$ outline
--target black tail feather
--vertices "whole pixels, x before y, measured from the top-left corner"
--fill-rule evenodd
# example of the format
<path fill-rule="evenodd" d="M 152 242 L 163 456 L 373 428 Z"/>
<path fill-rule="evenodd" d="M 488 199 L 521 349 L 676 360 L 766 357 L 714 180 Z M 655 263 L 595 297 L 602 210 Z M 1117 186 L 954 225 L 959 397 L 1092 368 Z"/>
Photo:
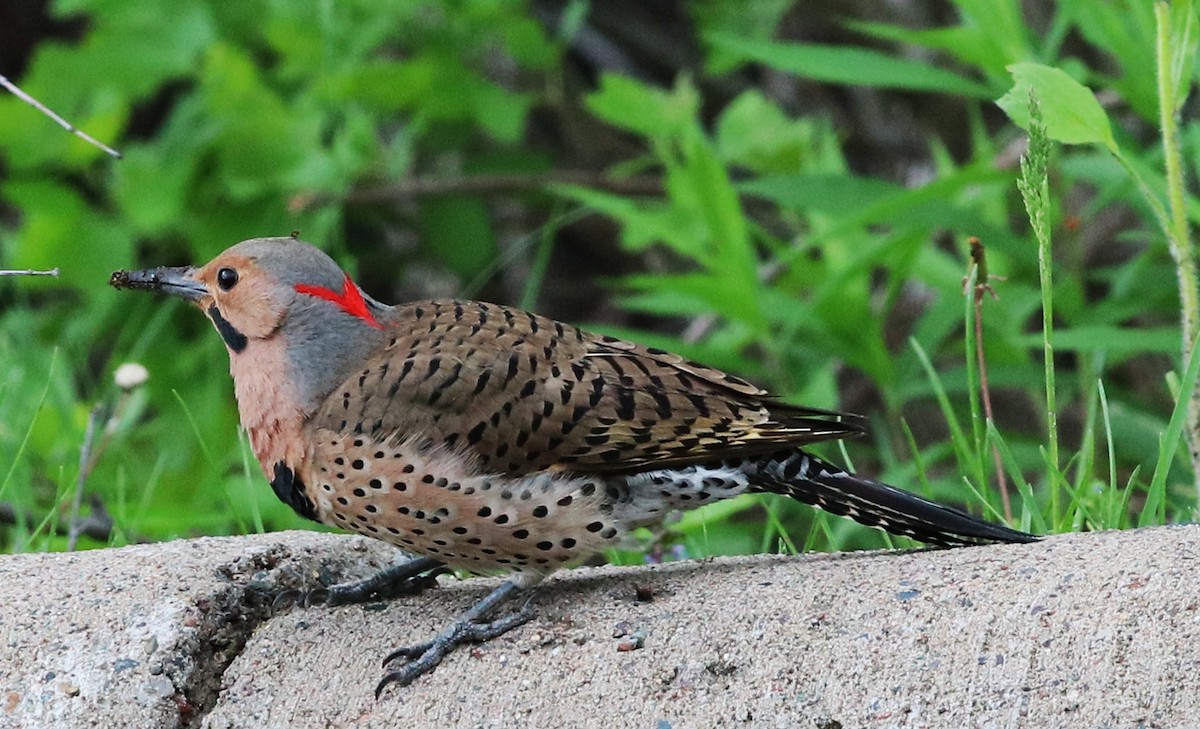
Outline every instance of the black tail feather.
<path fill-rule="evenodd" d="M 1022 543 L 1036 541 L 1036 536 L 977 518 L 955 508 L 943 505 L 883 483 L 855 475 L 801 451 L 781 451 L 753 460 L 755 472 L 752 481 L 757 490 L 783 494 L 838 515 L 847 516 L 863 524 L 939 546 L 956 546 L 992 542 Z"/>

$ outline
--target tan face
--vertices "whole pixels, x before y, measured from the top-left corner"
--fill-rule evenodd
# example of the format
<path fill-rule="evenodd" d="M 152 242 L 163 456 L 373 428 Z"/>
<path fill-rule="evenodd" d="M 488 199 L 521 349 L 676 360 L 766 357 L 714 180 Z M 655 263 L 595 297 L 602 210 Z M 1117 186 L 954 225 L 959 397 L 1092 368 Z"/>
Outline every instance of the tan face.
<path fill-rule="evenodd" d="M 193 278 L 203 285 L 206 293 L 194 301 L 213 321 L 230 346 L 229 337 L 222 327 L 221 319 L 237 333 L 251 339 L 265 339 L 278 330 L 283 320 L 291 293 L 287 287 L 261 269 L 253 259 L 245 255 L 226 251 L 192 274 Z"/>

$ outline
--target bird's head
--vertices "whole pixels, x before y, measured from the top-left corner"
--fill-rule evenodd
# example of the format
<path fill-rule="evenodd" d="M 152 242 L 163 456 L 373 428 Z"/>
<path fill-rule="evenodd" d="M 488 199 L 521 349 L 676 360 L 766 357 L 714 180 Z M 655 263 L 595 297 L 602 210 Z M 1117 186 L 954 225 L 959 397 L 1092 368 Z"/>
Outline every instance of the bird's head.
<path fill-rule="evenodd" d="M 209 318 L 227 346 L 232 359 L 254 355 L 257 343 L 281 340 L 294 377 L 303 385 L 304 394 L 317 399 L 349 375 L 350 363 L 357 363 L 379 342 L 382 325 L 378 318 L 390 308 L 365 295 L 329 256 L 307 243 L 291 238 L 260 238 L 245 241 L 229 248 L 201 267 L 163 267 L 134 271 L 116 271 L 109 282 L 117 288 L 155 291 L 183 298 L 197 305 Z"/>

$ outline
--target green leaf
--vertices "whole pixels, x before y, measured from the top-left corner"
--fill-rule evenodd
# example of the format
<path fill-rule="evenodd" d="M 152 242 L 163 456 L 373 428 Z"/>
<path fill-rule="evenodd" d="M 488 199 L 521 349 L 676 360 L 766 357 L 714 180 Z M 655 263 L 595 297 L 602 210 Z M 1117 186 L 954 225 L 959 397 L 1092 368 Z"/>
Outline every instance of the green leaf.
<path fill-rule="evenodd" d="M 606 74 L 601 77 L 599 90 L 587 97 L 585 104 L 592 113 L 613 125 L 649 138 L 656 138 L 679 135 L 694 126 L 699 107 L 699 94 L 691 83 L 682 79 L 671 92 L 649 86 L 629 77 L 613 74 Z"/>
<path fill-rule="evenodd" d="M 1175 114 L 1179 113 L 1188 98 L 1190 87 L 1195 77 L 1195 61 L 1199 50 L 1197 37 L 1200 32 L 1200 18 L 1197 14 L 1194 0 L 1172 0 L 1169 17 L 1171 38 L 1169 46 L 1172 50 L 1169 66 L 1170 81 L 1174 88 L 1173 96 L 1177 99 L 1177 108 L 1172 110 Z"/>
<path fill-rule="evenodd" d="M 621 244 L 635 253 L 658 243 L 663 243 L 685 256 L 699 259 L 705 255 L 702 243 L 706 237 L 702 221 L 676 206 L 650 201 L 636 201 L 620 195 L 574 186 L 555 186 L 550 190 L 568 199 L 574 200 L 596 211 L 612 218 L 621 224 Z"/>
<path fill-rule="evenodd" d="M 704 2 L 687 3 L 687 7 L 692 16 L 699 35 L 704 35 L 710 32 L 721 32 L 745 38 L 768 40 L 774 35 L 781 19 L 794 5 L 794 0 L 755 0 L 749 3 L 742 0 L 709 0 Z M 732 71 L 741 62 L 736 54 L 721 53 L 718 48 L 707 54 L 706 63 L 708 71 L 714 74 L 723 74 Z"/>
<path fill-rule="evenodd" d="M 867 22 L 851 22 L 847 25 L 852 29 L 878 39 L 893 41 L 945 52 L 961 62 L 975 66 L 994 78 L 1003 78 L 1005 65 L 1020 59 L 1007 56 L 1004 48 L 994 42 L 996 34 L 985 28 L 966 24 L 948 27 L 928 29 L 910 29 L 891 24 Z"/>
<path fill-rule="evenodd" d="M 248 200 L 275 188 L 296 168 L 305 163 L 308 149 L 318 146 L 317 138 L 320 130 L 313 125 L 317 119 L 289 106 L 286 100 L 267 84 L 258 67 L 244 49 L 220 43 L 209 49 L 200 87 L 202 102 L 207 112 L 220 121 L 215 141 L 218 171 L 229 195 L 237 199 Z"/>
<path fill-rule="evenodd" d="M 695 135 L 682 143 L 684 164 L 669 168 L 667 184 L 669 196 L 674 206 L 704 222 L 706 247 L 711 252 L 709 265 L 722 276 L 732 295 L 746 297 L 748 305 L 758 284 L 753 247 L 749 241 L 745 218 L 738 197 L 727 172 L 706 138 Z M 765 322 L 760 313 L 756 318 L 759 323 Z"/>
<path fill-rule="evenodd" d="M 422 129 L 434 126 L 441 121 L 469 121 L 477 124 L 499 141 L 514 142 L 520 137 L 531 101 L 527 96 L 506 90 L 485 79 L 458 59 L 446 53 L 432 52 L 401 61 L 378 61 L 356 67 L 346 74 L 331 76 L 329 94 L 368 104 L 371 109 L 382 111 L 412 111 L 417 126 Z"/>
<path fill-rule="evenodd" d="M 810 119 L 789 119 L 780 108 L 759 91 L 752 89 L 741 94 L 723 111 L 717 122 L 716 133 L 717 148 L 723 160 L 744 166 L 758 173 L 780 173 L 795 172 L 814 167 L 824 161 L 824 147 L 835 148 L 836 142 Z"/>
<path fill-rule="evenodd" d="M 741 182 L 738 187 L 743 193 L 768 200 L 776 204 L 796 210 L 819 211 L 834 217 L 841 217 L 864 211 L 868 207 L 879 202 L 902 195 L 908 191 L 900 185 L 871 177 L 858 177 L 847 174 L 794 174 L 766 176 Z"/>
<path fill-rule="evenodd" d="M 1056 329 L 1051 337 L 1054 350 L 1084 352 L 1097 351 L 1142 353 L 1157 352 L 1177 354 L 1180 346 L 1180 335 L 1177 327 L 1165 327 L 1130 329 L 1099 326 L 1080 326 L 1069 329 Z M 1037 332 L 1020 336 L 1021 346 L 1034 348 L 1042 346 L 1042 333 Z"/>
<path fill-rule="evenodd" d="M 143 234 L 156 235 L 168 230 L 180 220 L 184 211 L 194 170 L 195 157 L 190 155 L 172 158 L 164 154 L 161 145 L 140 145 L 125 149 L 121 164 L 114 167 L 113 195 L 121 211 L 136 230 Z"/>
<path fill-rule="evenodd" d="M 757 300 L 749 298 L 736 285 L 730 285 L 728 278 L 718 273 L 703 274 L 645 275 L 626 276 L 623 280 L 629 287 L 642 292 L 641 296 L 623 299 L 623 303 L 644 311 L 656 310 L 660 313 L 690 316 L 705 312 L 712 312 L 759 328 L 764 315 L 757 305 Z"/>
<path fill-rule="evenodd" d="M 558 60 L 558 49 L 546 36 L 545 25 L 531 17 L 525 18 L 514 18 L 502 29 L 508 51 L 519 64 L 527 68 L 551 69 Z"/>
<path fill-rule="evenodd" d="M 955 199 L 984 185 L 1005 185 L 1012 175 L 1000 170 L 980 167 L 966 169 L 943 177 L 919 188 L 911 189 L 873 178 L 826 174 L 777 175 L 740 182 L 738 187 L 743 193 L 766 199 L 782 206 L 807 213 L 816 211 L 829 215 L 835 222 L 833 226 L 818 233 L 813 241 L 822 241 L 859 227 L 876 224 L 890 224 L 898 228 L 955 229 L 986 237 L 992 247 L 1003 247 L 1014 238 L 1009 230 L 991 223 L 974 208 Z"/>
<path fill-rule="evenodd" d="M 1077 9 L 1073 12 L 1075 27 L 1086 40 L 1104 51 L 1112 63 L 1118 64 L 1119 71 L 1114 78 L 1103 78 L 1104 84 L 1116 90 L 1126 102 L 1146 120 L 1157 123 L 1157 99 L 1155 57 L 1155 26 L 1152 3 L 1144 0 L 1120 0 L 1105 2 L 1093 2 L 1089 0 L 1076 0 Z"/>
<path fill-rule="evenodd" d="M 343 76 L 330 76 L 330 84 L 341 87 L 336 89 L 337 95 L 355 100 L 373 110 L 392 112 L 419 106 L 422 99 L 431 96 L 434 92 L 438 70 L 435 59 L 427 55 L 421 55 L 412 58 L 398 61 L 389 60 L 368 62 L 355 67 Z"/>
<path fill-rule="evenodd" d="M 1008 66 L 1016 84 L 996 102 L 1015 123 L 1026 129 L 1029 124 L 1029 95 L 1032 90 L 1041 104 L 1043 119 L 1050 138 L 1063 144 L 1102 144 L 1116 153 L 1117 147 L 1108 118 L 1092 91 L 1059 69 L 1035 63 L 1019 63 Z"/>
<path fill-rule="evenodd" d="M 749 40 L 722 33 L 710 33 L 704 38 L 716 48 L 747 61 L 758 62 L 795 75 L 824 82 L 947 93 L 982 99 L 990 98 L 993 94 L 986 86 L 949 71 L 881 52 L 856 47 Z"/>

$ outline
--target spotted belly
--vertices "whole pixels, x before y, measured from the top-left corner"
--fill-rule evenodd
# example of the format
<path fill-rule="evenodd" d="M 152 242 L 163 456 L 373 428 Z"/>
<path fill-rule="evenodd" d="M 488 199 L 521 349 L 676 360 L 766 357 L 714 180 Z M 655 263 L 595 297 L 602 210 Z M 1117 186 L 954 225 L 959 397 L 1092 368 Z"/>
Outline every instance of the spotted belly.
<path fill-rule="evenodd" d="M 384 540 L 408 551 L 430 556 L 452 566 L 473 571 L 549 572 L 616 544 L 627 532 L 618 507 L 629 493 L 601 478 L 546 472 L 518 477 L 477 473 L 470 458 L 441 446 L 420 445 L 410 440 L 391 443 L 356 434 L 348 435 L 319 429 L 311 437 L 315 446 L 300 476 L 317 521 Z"/>

